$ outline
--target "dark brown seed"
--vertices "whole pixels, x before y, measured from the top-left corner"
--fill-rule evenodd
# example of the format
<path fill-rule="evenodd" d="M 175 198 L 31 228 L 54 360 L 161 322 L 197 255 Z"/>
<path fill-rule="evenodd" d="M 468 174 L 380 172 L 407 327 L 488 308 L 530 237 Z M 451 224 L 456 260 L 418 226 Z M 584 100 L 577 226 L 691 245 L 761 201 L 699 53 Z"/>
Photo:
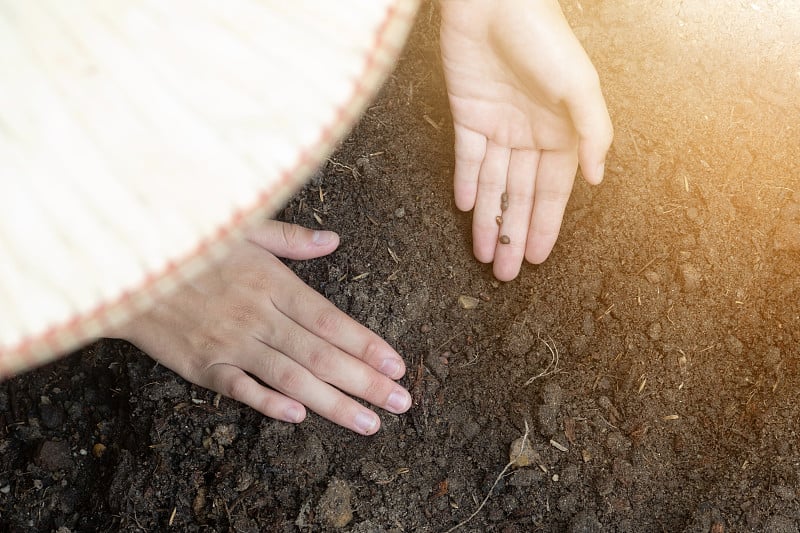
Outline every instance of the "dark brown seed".
<path fill-rule="evenodd" d="M 501 194 L 501 211 L 503 211 L 507 210 L 509 205 L 508 198 L 508 194 L 509 193 L 505 192 Z"/>
<path fill-rule="evenodd" d="M 503 222 L 503 217 L 501 216 L 496 216 L 496 222 L 498 226 L 502 226 Z"/>
<path fill-rule="evenodd" d="M 501 235 L 499 238 L 499 242 L 502 244 L 508 244 L 510 243 L 510 239 L 509 236 L 505 235 Z"/>

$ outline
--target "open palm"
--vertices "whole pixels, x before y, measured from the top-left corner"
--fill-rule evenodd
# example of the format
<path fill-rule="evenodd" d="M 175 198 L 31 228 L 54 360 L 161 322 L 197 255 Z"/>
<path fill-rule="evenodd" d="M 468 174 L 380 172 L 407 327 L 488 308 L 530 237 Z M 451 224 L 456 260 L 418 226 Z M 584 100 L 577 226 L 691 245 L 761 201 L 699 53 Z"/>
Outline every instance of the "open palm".
<path fill-rule="evenodd" d="M 463 210 L 474 209 L 473 222 L 474 253 L 479 262 L 493 262 L 496 278 L 509 281 L 517 276 L 524 258 L 535 264 L 545 260 L 554 246 L 578 166 L 589 183 L 601 182 L 605 157 L 612 139 L 612 128 L 595 69 L 567 23 L 556 0 L 449 0 L 442 2 L 441 49 L 454 128 L 456 158 L 454 184 L 456 205 Z"/>

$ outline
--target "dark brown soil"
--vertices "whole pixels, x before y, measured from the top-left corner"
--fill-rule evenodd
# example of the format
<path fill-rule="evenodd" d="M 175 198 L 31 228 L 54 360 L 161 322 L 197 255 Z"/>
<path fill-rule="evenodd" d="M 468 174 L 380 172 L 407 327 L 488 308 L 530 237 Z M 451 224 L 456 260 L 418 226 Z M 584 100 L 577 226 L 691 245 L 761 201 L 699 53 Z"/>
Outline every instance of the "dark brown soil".
<path fill-rule="evenodd" d="M 510 445 L 529 425 L 534 464 L 508 471 L 463 531 L 592 531 L 797 532 L 800 525 L 800 268 L 800 180 L 796 153 L 800 144 L 800 12 L 788 2 L 638 1 L 564 2 L 564 8 L 601 74 L 617 132 L 603 186 L 577 184 L 554 255 L 540 267 L 526 266 L 517 281 L 499 284 L 470 254 L 470 215 L 457 212 L 451 198 L 451 128 L 437 56 L 435 8 L 425 5 L 400 66 L 353 133 L 281 216 L 287 221 L 328 228 L 341 232 L 342 248 L 329 258 L 293 265 L 300 276 L 357 319 L 388 339 L 405 357 L 410 371 L 402 382 L 413 391 L 415 406 L 403 417 L 382 413 L 383 429 L 374 437 L 360 437 L 315 416 L 298 426 L 267 420 L 249 409 L 184 382 L 124 342 L 101 341 L 64 360 L 0 385 L 0 523 L 15 531 L 317 531 L 340 525 L 352 532 L 446 531 L 475 512 L 508 462 Z M 475 310 L 459 306 L 461 295 L 479 299 Z"/>

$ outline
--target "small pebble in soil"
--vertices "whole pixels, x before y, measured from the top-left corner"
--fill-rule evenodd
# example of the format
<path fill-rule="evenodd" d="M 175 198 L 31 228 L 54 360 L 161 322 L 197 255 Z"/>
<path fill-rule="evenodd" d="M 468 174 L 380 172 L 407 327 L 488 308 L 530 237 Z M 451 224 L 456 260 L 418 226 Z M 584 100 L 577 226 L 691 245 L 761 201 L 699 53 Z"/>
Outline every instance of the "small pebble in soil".
<path fill-rule="evenodd" d="M 333 478 L 327 488 L 321 497 L 317 507 L 317 515 L 323 525 L 335 528 L 342 528 L 349 524 L 353 518 L 353 513 L 351 501 L 352 495 L 351 489 L 347 483 L 341 480 Z"/>
<path fill-rule="evenodd" d="M 509 455 L 509 461 L 513 467 L 517 468 L 529 466 L 539 462 L 539 454 L 534 450 L 530 441 L 525 435 L 515 440 L 511 445 Z"/>
<path fill-rule="evenodd" d="M 429 324 L 423 324 L 420 328 L 421 333 L 426 334 L 430 332 L 431 330 L 431 325 Z"/>
<path fill-rule="evenodd" d="M 563 389 L 556 383 L 549 383 L 545 385 L 542 391 L 542 398 L 544 403 L 548 405 L 557 406 L 561 405 L 563 401 Z"/>
<path fill-rule="evenodd" d="M 644 276 L 647 281 L 652 284 L 655 285 L 659 284 L 661 281 L 661 276 L 657 273 L 653 271 L 647 270 L 649 271 L 644 272 Z"/>
<path fill-rule="evenodd" d="M 106 451 L 106 446 L 101 443 L 97 443 L 93 446 L 92 451 L 92 455 L 96 458 L 100 458 L 104 455 Z"/>
<path fill-rule="evenodd" d="M 498 240 L 502 244 L 509 244 L 510 242 L 510 237 L 506 235 L 501 235 Z"/>
<path fill-rule="evenodd" d="M 653 322 L 648 328 L 648 336 L 651 340 L 656 341 L 661 338 L 662 330 L 662 325 L 658 322 Z"/>
<path fill-rule="evenodd" d="M 394 217 L 399 219 L 404 217 L 406 213 L 404 208 L 402 207 L 398 207 L 394 212 Z"/>
<path fill-rule="evenodd" d="M 544 404 L 546 405 L 540 405 L 537 410 L 537 417 L 538 427 L 541 434 L 547 437 L 551 437 L 557 434 L 560 430 L 559 415 L 559 410 L 557 406 Z"/>
<path fill-rule="evenodd" d="M 684 291 L 689 292 L 698 289 L 702 280 L 702 272 L 695 266 L 689 263 L 680 264 L 680 275 Z"/>
<path fill-rule="evenodd" d="M 40 467 L 49 471 L 55 471 L 69 468 L 73 465 L 71 455 L 69 443 L 62 441 L 48 441 L 43 442 L 39 449 L 37 454 L 34 458 L 34 462 Z"/>
<path fill-rule="evenodd" d="M 458 300 L 459 306 L 464 309 L 468 309 L 468 310 L 477 308 L 479 304 L 479 299 L 471 296 L 463 295 L 459 295 Z"/>

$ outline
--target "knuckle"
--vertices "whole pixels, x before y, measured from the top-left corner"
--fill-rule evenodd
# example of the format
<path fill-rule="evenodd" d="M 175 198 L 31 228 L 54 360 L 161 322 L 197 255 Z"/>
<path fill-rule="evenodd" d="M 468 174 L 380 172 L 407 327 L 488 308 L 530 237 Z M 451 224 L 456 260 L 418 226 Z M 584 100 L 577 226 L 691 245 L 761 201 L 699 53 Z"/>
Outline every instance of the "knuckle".
<path fill-rule="evenodd" d="M 389 386 L 387 383 L 387 379 L 380 376 L 373 376 L 365 379 L 360 396 L 361 398 L 369 401 L 374 404 L 382 404 L 384 400 L 388 397 L 389 391 Z"/>
<path fill-rule="evenodd" d="M 296 247 L 300 242 L 300 227 L 296 225 L 284 223 L 285 224 L 281 224 L 281 235 L 283 242 L 286 247 L 290 249 Z"/>
<path fill-rule="evenodd" d="M 323 337 L 331 337 L 338 333 L 342 325 L 342 319 L 341 312 L 337 309 L 327 309 L 320 312 L 316 317 L 314 324 L 317 332 Z"/>
<path fill-rule="evenodd" d="M 222 387 L 220 392 L 224 395 L 237 401 L 242 401 L 245 397 L 250 384 L 250 378 L 244 374 L 240 374 L 229 379 Z"/>
<path fill-rule="evenodd" d="M 308 367 L 315 376 L 320 377 L 328 376 L 333 368 L 336 355 L 336 350 L 331 347 L 323 347 L 312 350 L 309 354 L 308 359 Z"/>
<path fill-rule="evenodd" d="M 363 350 L 361 354 L 361 359 L 366 362 L 377 362 L 381 357 L 382 343 L 377 341 L 373 339 L 368 341 Z"/>
<path fill-rule="evenodd" d="M 281 372 L 278 376 L 277 381 L 277 385 L 280 390 L 290 396 L 295 396 L 300 390 L 304 381 L 304 377 L 302 371 L 296 368 L 290 368 Z"/>

